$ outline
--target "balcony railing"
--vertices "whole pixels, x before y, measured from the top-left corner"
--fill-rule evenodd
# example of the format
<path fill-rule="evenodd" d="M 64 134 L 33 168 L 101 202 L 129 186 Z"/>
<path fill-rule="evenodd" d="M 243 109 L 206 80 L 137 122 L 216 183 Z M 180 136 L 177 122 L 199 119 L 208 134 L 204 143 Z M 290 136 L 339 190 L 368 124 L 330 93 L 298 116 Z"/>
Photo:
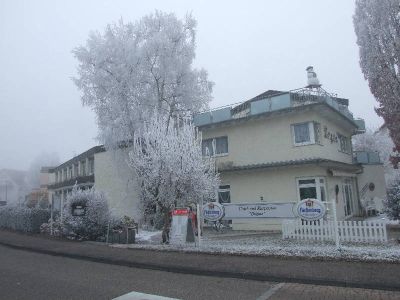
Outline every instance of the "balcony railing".
<path fill-rule="evenodd" d="M 75 185 L 75 183 L 79 185 L 80 184 L 90 183 L 94 183 L 94 174 L 85 176 L 80 176 L 73 178 L 72 178 L 59 182 L 54 183 L 49 185 L 48 188 L 51 189 L 56 189 L 64 187 L 71 186 Z"/>
<path fill-rule="evenodd" d="M 289 108 L 319 103 L 325 103 L 337 111 L 351 121 L 355 123 L 358 127 L 357 133 L 365 132 L 365 124 L 363 119 L 354 119 L 353 115 L 348 109 L 346 103 L 343 103 L 345 99 L 340 99 L 335 96 L 337 95 L 330 94 L 321 88 L 316 90 L 304 88 L 274 95 L 254 101 L 248 101 L 204 112 L 194 115 L 193 121 L 196 126 L 202 126 L 210 124 L 217 123 L 234 119 L 238 119 L 263 113 L 276 111 Z"/>
<path fill-rule="evenodd" d="M 381 162 L 380 158 L 379 153 L 375 152 L 363 151 L 354 151 L 353 154 L 354 155 L 353 159 L 354 163 L 369 164 L 380 164 Z"/>

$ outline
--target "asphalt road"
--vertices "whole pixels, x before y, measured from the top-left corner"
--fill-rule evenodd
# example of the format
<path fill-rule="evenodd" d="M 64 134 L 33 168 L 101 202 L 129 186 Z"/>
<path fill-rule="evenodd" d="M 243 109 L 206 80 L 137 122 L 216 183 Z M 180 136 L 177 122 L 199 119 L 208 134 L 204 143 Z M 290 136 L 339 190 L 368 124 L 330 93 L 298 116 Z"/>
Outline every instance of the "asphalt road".
<path fill-rule="evenodd" d="M 274 283 L 235 279 L 191 275 L 139 269 L 47 255 L 12 249 L 0 246 L 0 299 L 111 299 L 133 291 L 181 299 L 238 299 L 242 300 L 251 299 L 269 299 L 273 300 L 286 299 L 400 299 L 400 292 L 381 291 L 361 289 L 307 285 L 291 283 Z"/>

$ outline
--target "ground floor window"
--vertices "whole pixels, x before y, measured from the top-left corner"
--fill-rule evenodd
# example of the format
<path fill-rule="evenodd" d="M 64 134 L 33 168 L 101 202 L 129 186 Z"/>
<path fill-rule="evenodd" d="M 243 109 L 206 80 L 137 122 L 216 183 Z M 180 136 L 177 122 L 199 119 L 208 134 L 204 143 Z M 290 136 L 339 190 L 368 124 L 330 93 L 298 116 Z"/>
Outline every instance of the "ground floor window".
<path fill-rule="evenodd" d="M 221 185 L 220 187 L 219 185 L 218 196 L 218 202 L 221 203 L 231 203 L 230 192 L 230 185 Z"/>
<path fill-rule="evenodd" d="M 297 186 L 298 190 L 299 200 L 302 200 L 310 198 L 314 199 L 318 199 L 322 201 L 326 201 L 326 192 L 325 179 L 321 177 L 308 177 L 306 178 L 298 178 L 297 181 Z"/>
<path fill-rule="evenodd" d="M 342 193 L 344 201 L 344 204 L 345 216 L 349 216 L 353 214 L 354 208 L 353 198 L 352 179 L 350 178 L 345 178 L 342 185 Z"/>

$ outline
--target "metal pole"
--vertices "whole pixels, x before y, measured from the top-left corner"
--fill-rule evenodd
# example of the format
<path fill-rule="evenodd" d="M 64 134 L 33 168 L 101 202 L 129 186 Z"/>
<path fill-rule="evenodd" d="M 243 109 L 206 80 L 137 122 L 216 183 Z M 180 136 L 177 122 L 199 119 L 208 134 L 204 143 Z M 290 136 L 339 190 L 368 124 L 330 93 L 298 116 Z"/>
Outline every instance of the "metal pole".
<path fill-rule="evenodd" d="M 200 206 L 201 205 L 197 204 L 197 227 L 198 231 L 197 229 L 198 239 L 198 245 L 200 248 L 201 244 L 201 225 L 200 227 L 201 223 L 201 215 Z"/>
<path fill-rule="evenodd" d="M 53 235 L 53 214 L 54 200 L 52 195 L 51 206 L 51 216 L 50 227 L 51 235 Z"/>
<path fill-rule="evenodd" d="M 340 242 L 339 235 L 338 224 L 337 217 L 336 202 L 337 196 L 336 194 L 336 199 L 333 199 L 332 204 L 333 213 L 334 217 L 335 235 L 335 240 L 336 248 L 339 249 L 340 249 Z"/>

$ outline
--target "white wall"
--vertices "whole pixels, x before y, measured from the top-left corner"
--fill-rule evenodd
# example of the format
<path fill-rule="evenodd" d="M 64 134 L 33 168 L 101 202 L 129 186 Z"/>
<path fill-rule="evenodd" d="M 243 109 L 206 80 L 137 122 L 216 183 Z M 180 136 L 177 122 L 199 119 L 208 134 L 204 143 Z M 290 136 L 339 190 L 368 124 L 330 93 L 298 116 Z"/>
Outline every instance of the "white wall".
<path fill-rule="evenodd" d="M 243 120 L 227 126 L 218 126 L 214 128 L 201 130 L 203 139 L 221 136 L 228 136 L 228 147 L 229 155 L 218 158 L 218 162 L 233 162 L 234 165 L 244 165 L 278 161 L 283 161 L 317 157 L 329 159 L 347 163 L 352 163 L 352 155 L 338 151 L 339 143 L 332 143 L 323 136 L 323 129 L 325 125 L 330 132 L 334 133 L 338 132 L 350 138 L 351 136 L 351 127 L 342 127 L 339 122 L 334 122 L 316 111 L 305 111 L 303 112 L 293 113 L 267 118 L 262 118 L 255 120 Z M 291 124 L 306 122 L 308 121 L 314 121 L 321 124 L 321 145 L 317 144 L 301 146 L 294 146 L 291 128 Z"/>
<path fill-rule="evenodd" d="M 137 220 L 141 217 L 138 209 L 139 199 L 138 201 L 137 191 L 134 180 L 133 180 L 131 171 L 127 165 L 122 161 L 115 160 L 115 154 L 111 152 L 101 152 L 96 154 L 95 155 L 94 170 L 95 180 L 95 186 L 96 190 L 103 191 L 106 195 L 108 197 L 110 209 L 112 209 L 114 215 L 118 216 L 122 216 L 126 215 L 132 217 Z"/>
<path fill-rule="evenodd" d="M 374 165 L 363 165 L 363 173 L 358 175 L 359 191 L 366 185 L 373 183 L 375 187 L 372 192 L 368 187 L 364 196 L 361 200 L 363 203 L 373 201 L 377 208 L 380 212 L 383 208 L 383 200 L 386 199 L 386 192 L 387 194 L 384 172 L 384 168 L 383 164 L 378 164 Z"/>
<path fill-rule="evenodd" d="M 340 189 L 338 197 L 337 214 L 339 220 L 345 220 L 344 205 L 344 200 L 342 194 L 342 183 L 344 178 L 331 176 L 326 168 L 311 165 L 309 166 L 304 165 L 302 166 L 291 166 L 262 170 L 227 172 L 221 173 L 221 185 L 230 185 L 231 199 L 231 203 L 255 203 L 260 202 L 271 203 L 296 202 L 300 200 L 297 184 L 297 179 L 304 177 L 323 177 L 325 180 L 325 185 L 328 201 L 335 199 L 335 185 L 338 184 Z M 236 219 L 232 221 L 233 229 L 238 230 L 281 230 L 281 219 L 275 218 L 269 219 Z M 358 210 L 355 180 L 353 180 L 353 198 L 355 210 Z"/>

